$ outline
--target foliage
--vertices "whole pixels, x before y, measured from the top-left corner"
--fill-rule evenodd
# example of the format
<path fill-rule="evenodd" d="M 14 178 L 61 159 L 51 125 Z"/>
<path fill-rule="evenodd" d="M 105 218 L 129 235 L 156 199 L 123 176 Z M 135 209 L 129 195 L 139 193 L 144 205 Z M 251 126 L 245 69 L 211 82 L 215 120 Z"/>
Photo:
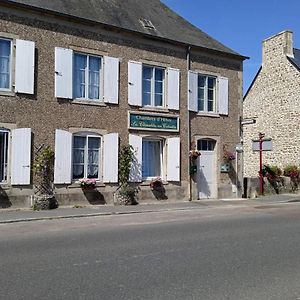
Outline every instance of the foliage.
<path fill-rule="evenodd" d="M 96 179 L 84 178 L 82 179 L 79 180 L 79 181 L 82 188 L 95 188 L 96 184 Z"/>
<path fill-rule="evenodd" d="M 159 177 L 155 177 L 157 178 L 152 179 L 150 183 L 150 188 L 153 189 L 161 188 L 163 185 L 162 179 Z"/>
<path fill-rule="evenodd" d="M 134 156 L 134 151 L 132 146 L 130 145 L 122 145 L 120 150 L 119 157 L 119 180 L 120 186 L 126 186 L 128 183 L 130 171 L 132 163 Z"/>
<path fill-rule="evenodd" d="M 227 150 L 224 150 L 223 155 L 224 162 L 225 161 L 229 162 L 230 161 L 235 160 L 235 155 L 234 153 Z"/>
<path fill-rule="evenodd" d="M 298 185 L 300 181 L 300 168 L 298 166 L 294 165 L 289 165 L 284 168 L 284 175 L 290 177 L 292 187 L 292 191 L 296 191 L 298 189 Z"/>
<path fill-rule="evenodd" d="M 40 151 L 35 159 L 34 163 L 33 164 L 33 171 L 35 175 L 45 178 L 45 177 L 49 177 L 51 175 L 50 172 L 52 171 L 54 162 L 54 153 L 49 146 L 47 146 Z"/>
<path fill-rule="evenodd" d="M 277 176 L 281 176 L 283 175 L 283 171 L 278 167 L 274 165 L 270 165 L 272 166 L 269 166 L 270 170 Z"/>
<path fill-rule="evenodd" d="M 127 204 L 134 205 L 138 204 L 137 200 L 138 188 L 134 186 L 130 186 L 127 184 L 120 187 L 119 194 L 121 196 L 120 203 L 122 204 L 129 205 Z"/>
<path fill-rule="evenodd" d="M 192 159 L 197 159 L 201 154 L 199 150 L 190 150 L 189 153 L 189 157 Z"/>

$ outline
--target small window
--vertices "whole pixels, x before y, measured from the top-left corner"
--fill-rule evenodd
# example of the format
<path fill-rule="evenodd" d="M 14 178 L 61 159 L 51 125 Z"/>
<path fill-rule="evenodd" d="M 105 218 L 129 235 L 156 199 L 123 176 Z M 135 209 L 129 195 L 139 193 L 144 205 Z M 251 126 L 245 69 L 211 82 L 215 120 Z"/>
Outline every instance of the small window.
<path fill-rule="evenodd" d="M 0 183 L 6 182 L 7 181 L 8 165 L 8 142 L 9 132 L 6 130 L 4 130 L 0 129 Z"/>
<path fill-rule="evenodd" d="M 146 179 L 156 177 L 161 177 L 162 175 L 162 152 L 163 144 L 162 140 L 156 139 L 143 139 L 142 146 L 142 175 L 143 179 Z"/>
<path fill-rule="evenodd" d="M 12 51 L 11 40 L 3 39 L 0 38 L 0 90 L 7 91 L 11 90 L 11 57 L 12 57 L 11 53 Z"/>
<path fill-rule="evenodd" d="M 161 107 L 164 106 L 164 84 L 165 70 L 162 68 L 147 66 L 143 66 L 142 73 L 142 102 L 143 106 Z"/>
<path fill-rule="evenodd" d="M 100 87 L 101 73 L 101 67 L 102 61 L 100 57 L 90 55 L 75 53 L 74 56 L 73 79 L 73 95 L 75 99 L 100 100 L 101 91 Z"/>
<path fill-rule="evenodd" d="M 197 145 L 197 149 L 201 151 L 214 151 L 215 146 L 215 142 L 214 140 L 206 139 L 200 139 L 202 140 L 198 140 Z"/>
<path fill-rule="evenodd" d="M 155 28 L 153 24 L 150 20 L 146 19 L 140 19 L 140 21 L 145 28 L 151 29 L 155 30 Z"/>
<path fill-rule="evenodd" d="M 96 179 L 100 179 L 100 151 L 101 139 L 99 136 L 89 135 L 75 135 L 73 138 L 73 179 L 91 178 Z"/>
<path fill-rule="evenodd" d="M 203 112 L 216 112 L 216 79 L 215 77 L 200 75 L 199 73 L 198 78 L 198 111 Z"/>

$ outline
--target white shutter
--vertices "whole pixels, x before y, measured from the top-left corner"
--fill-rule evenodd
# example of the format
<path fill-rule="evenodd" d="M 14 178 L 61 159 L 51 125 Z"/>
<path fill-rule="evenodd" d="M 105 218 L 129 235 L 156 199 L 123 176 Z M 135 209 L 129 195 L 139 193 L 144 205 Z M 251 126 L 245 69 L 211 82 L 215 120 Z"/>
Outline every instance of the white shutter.
<path fill-rule="evenodd" d="M 11 172 L 11 185 L 30 185 L 31 156 L 31 128 L 21 128 L 19 129 L 12 130 L 12 146 L 11 165 L 12 163 Z"/>
<path fill-rule="evenodd" d="M 71 182 L 72 155 L 72 134 L 66 131 L 57 129 L 55 136 L 55 155 L 54 178 L 54 184 L 70 184 Z"/>
<path fill-rule="evenodd" d="M 104 102 L 108 103 L 117 104 L 118 104 L 119 94 L 119 59 L 117 58 L 109 57 L 105 56 L 104 59 Z"/>
<path fill-rule="evenodd" d="M 104 135 L 103 152 L 103 181 L 106 182 L 117 183 L 118 181 L 118 157 L 119 151 L 118 147 L 119 143 L 119 138 L 118 133 L 112 133 L 110 134 Z"/>
<path fill-rule="evenodd" d="M 168 85 L 167 90 L 168 108 L 170 109 L 179 110 L 180 88 L 179 90 L 180 74 L 180 70 L 176 69 L 169 68 L 168 71 Z"/>
<path fill-rule="evenodd" d="M 142 180 L 142 137 L 136 135 L 130 134 L 129 135 L 129 144 L 132 145 L 134 152 L 134 158 L 131 169 L 129 179 L 130 182 L 141 182 Z"/>
<path fill-rule="evenodd" d="M 73 93 L 72 89 L 73 71 L 73 50 L 69 49 L 60 48 L 56 47 L 55 50 L 55 97 L 60 98 L 72 99 L 72 95 Z"/>
<path fill-rule="evenodd" d="M 224 115 L 228 115 L 229 104 L 228 103 L 228 78 L 220 77 L 218 78 L 219 84 L 219 94 L 218 92 L 219 98 L 219 114 Z"/>
<path fill-rule="evenodd" d="M 17 93 L 34 94 L 34 80 L 35 58 L 35 42 L 16 39 L 16 62 L 15 73 L 15 92 Z"/>
<path fill-rule="evenodd" d="M 180 181 L 180 138 L 178 137 L 173 137 L 175 138 L 170 138 L 168 139 L 167 160 L 167 180 L 170 181 Z"/>
<path fill-rule="evenodd" d="M 141 106 L 142 106 L 142 63 L 130 61 L 128 63 L 128 101 L 130 105 Z"/>
<path fill-rule="evenodd" d="M 190 111 L 198 112 L 198 73 L 193 71 L 189 71 L 188 74 L 188 107 Z"/>

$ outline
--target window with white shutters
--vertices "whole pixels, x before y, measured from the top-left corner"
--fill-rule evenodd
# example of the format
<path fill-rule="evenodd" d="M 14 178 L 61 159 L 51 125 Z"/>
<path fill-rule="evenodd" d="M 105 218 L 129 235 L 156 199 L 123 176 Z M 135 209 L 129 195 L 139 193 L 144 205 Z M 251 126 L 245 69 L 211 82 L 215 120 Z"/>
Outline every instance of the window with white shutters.
<path fill-rule="evenodd" d="M 4 39 L 0 38 L 0 91 L 10 91 L 12 85 L 11 80 L 11 76 L 12 70 L 11 72 L 12 60 L 12 41 L 8 39 Z"/>
<path fill-rule="evenodd" d="M 8 147 L 9 131 L 8 131 L 4 129 L 0 129 L 0 183 L 6 182 L 8 177 Z"/>

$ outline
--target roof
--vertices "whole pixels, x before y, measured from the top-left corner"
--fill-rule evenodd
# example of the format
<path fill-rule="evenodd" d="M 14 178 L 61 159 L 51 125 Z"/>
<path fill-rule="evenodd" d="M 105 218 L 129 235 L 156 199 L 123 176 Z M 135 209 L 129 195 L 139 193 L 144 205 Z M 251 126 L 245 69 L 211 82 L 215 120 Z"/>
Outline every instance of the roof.
<path fill-rule="evenodd" d="M 204 48 L 237 56 L 241 59 L 247 58 L 225 46 L 202 31 L 193 25 L 170 9 L 159 0 L 88 0 L 53 0 L 49 1 L 41 0 L 2 0 L 1 2 L 20 5 L 27 8 L 36 9 L 50 12 L 71 17 L 83 19 L 119 28 L 170 41 L 178 42 L 182 44 Z M 141 19 L 150 20 L 155 29 L 152 29 L 142 24 Z"/>
<path fill-rule="evenodd" d="M 294 55 L 294 58 L 288 56 L 288 58 L 293 64 L 294 65 L 300 70 L 300 49 L 295 49 L 294 47 L 293 51 Z"/>

